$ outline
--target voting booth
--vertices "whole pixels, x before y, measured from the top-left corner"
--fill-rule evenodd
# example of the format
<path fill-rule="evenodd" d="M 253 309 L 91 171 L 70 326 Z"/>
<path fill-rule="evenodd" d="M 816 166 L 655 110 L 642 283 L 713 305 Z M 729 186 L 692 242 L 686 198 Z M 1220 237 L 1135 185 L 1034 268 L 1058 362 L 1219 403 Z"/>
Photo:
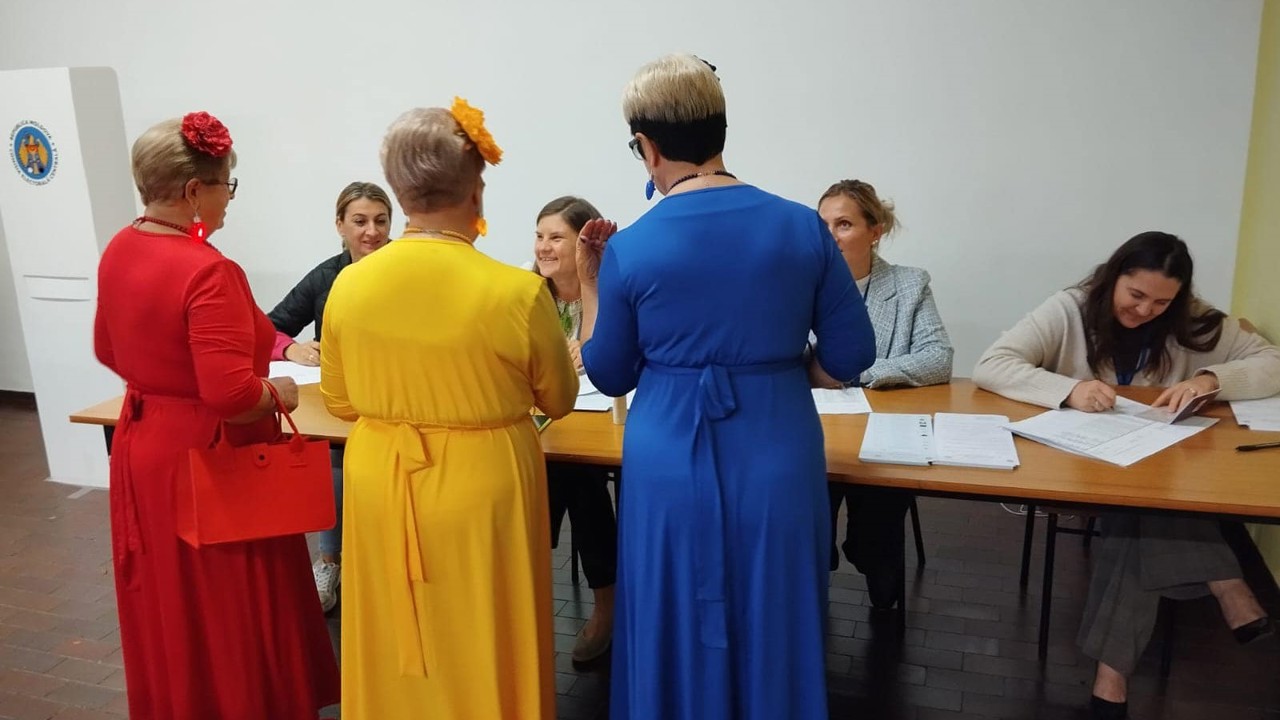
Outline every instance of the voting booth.
<path fill-rule="evenodd" d="M 0 216 L 11 263 L 20 320 L 36 398 L 51 480 L 79 485 L 106 487 L 108 480 L 108 458 L 100 429 L 70 424 L 67 417 L 76 410 L 122 392 L 122 382 L 96 360 L 93 350 L 93 325 L 97 295 L 96 270 L 102 250 L 114 234 L 137 214 L 117 78 L 110 68 L 55 68 L 0 72 L 0 137 L 7 138 L 5 163 L 0 168 Z"/>

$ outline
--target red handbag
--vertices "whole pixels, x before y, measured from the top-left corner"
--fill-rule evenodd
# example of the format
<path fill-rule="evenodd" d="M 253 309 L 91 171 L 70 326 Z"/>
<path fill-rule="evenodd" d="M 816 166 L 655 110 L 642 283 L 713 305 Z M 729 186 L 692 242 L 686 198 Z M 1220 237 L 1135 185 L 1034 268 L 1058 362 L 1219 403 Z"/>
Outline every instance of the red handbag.
<path fill-rule="evenodd" d="M 334 527 L 336 518 L 328 440 L 307 440 L 301 434 L 274 387 L 267 383 L 276 405 L 277 428 L 281 414 L 292 429 L 292 436 L 286 439 L 282 432 L 272 441 L 239 446 L 230 445 L 222 422 L 210 447 L 189 449 L 189 478 L 176 488 L 175 504 L 177 533 L 182 540 L 197 548 L 205 545 L 255 540 L 324 530 Z"/>

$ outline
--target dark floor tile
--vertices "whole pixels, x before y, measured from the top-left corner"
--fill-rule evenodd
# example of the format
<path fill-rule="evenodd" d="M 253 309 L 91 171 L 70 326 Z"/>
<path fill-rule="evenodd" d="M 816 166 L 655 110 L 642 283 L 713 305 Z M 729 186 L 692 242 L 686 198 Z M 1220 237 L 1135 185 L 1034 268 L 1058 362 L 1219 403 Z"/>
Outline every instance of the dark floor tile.
<path fill-rule="evenodd" d="M 957 670 L 963 668 L 965 656 L 961 653 L 953 651 L 921 647 L 909 647 L 903 647 L 902 654 L 903 661 L 931 668 L 939 668 Z"/>
<path fill-rule="evenodd" d="M 955 690 L 925 686 L 910 686 L 901 688 L 900 695 L 904 703 L 920 707 L 956 711 L 963 710 L 962 692 Z"/>
<path fill-rule="evenodd" d="M 931 648 L 983 655 L 999 655 L 999 641 L 995 639 L 935 631 L 928 631 L 926 635 L 925 646 Z"/>
<path fill-rule="evenodd" d="M 1004 696 L 1006 679 L 1002 676 L 937 668 L 929 668 L 927 672 L 926 685 L 942 689 L 954 690 L 999 696 Z"/>
<path fill-rule="evenodd" d="M 1038 701 L 999 697 L 974 693 L 963 693 L 963 712 L 990 718 L 1007 718 L 1019 720 L 1027 718 L 1040 718 L 1071 717 L 1077 714 L 1078 708 L 1062 706 L 1054 706 Z"/>
<path fill-rule="evenodd" d="M 968 655 L 963 657 L 962 669 L 967 672 L 987 674 L 1003 677 L 1010 677 L 1030 679 L 1039 679 L 1043 671 L 1034 663 L 1005 658 L 980 655 Z"/>

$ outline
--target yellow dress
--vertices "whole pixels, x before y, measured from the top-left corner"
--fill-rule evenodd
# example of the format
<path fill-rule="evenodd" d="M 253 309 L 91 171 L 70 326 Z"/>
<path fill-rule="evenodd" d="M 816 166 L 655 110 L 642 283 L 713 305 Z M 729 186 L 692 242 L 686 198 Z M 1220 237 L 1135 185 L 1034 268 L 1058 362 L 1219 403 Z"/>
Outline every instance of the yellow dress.
<path fill-rule="evenodd" d="M 321 389 L 331 414 L 356 421 L 346 446 L 341 630 L 342 712 L 344 720 L 555 718 L 549 533 L 544 456 L 528 410 L 535 405 L 553 418 L 571 412 L 578 386 L 550 293 L 537 275 L 499 263 L 464 242 L 404 237 L 342 271 L 334 284 L 323 316 Z"/>

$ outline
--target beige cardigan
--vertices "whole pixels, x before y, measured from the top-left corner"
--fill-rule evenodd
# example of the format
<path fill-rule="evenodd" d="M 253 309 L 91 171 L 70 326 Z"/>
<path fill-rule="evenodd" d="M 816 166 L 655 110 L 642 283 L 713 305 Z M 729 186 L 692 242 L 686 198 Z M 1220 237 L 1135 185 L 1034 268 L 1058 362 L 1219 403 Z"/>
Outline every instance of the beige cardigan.
<path fill-rule="evenodd" d="M 974 369 L 973 380 L 980 387 L 1012 399 L 1051 408 L 1059 408 L 1079 381 L 1095 378 L 1088 364 L 1081 305 L 1084 293 L 1072 288 L 1056 293 L 999 338 L 982 356 Z M 1267 397 L 1280 392 L 1280 350 L 1256 334 L 1243 331 L 1236 319 L 1228 318 L 1223 322 L 1221 339 L 1213 350 L 1203 353 L 1191 351 L 1170 339 L 1171 365 L 1163 382 L 1140 372 L 1132 381 L 1135 386 L 1171 385 L 1204 372 L 1213 372 L 1221 385 L 1220 400 L 1235 400 Z M 1096 378 L 1109 384 L 1116 385 L 1115 369 L 1107 368 Z"/>

